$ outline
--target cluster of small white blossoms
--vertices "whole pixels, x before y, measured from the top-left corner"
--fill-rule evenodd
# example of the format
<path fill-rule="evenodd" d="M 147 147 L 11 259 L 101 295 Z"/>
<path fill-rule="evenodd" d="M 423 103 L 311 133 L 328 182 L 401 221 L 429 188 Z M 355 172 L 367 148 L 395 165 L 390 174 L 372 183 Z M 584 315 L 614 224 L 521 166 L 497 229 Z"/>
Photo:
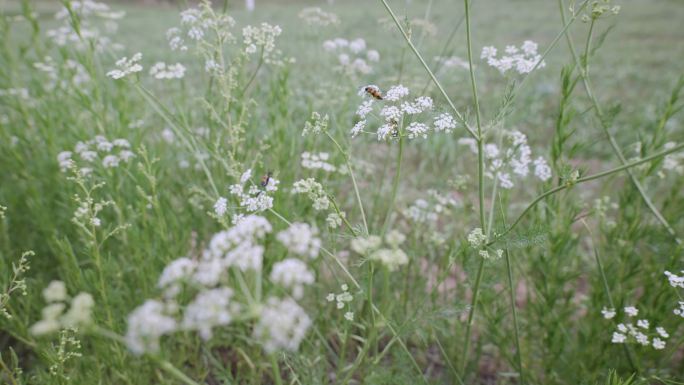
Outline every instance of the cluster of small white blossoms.
<path fill-rule="evenodd" d="M 382 95 L 381 91 L 377 86 L 369 85 L 359 91 L 359 95 L 368 96 L 357 109 L 356 114 L 360 119 L 351 130 L 352 139 L 362 133 L 366 133 L 368 115 L 372 117 L 375 103 L 382 105 L 378 113 L 382 121 L 375 134 L 380 141 L 395 138 L 402 134 L 410 139 L 427 138 L 429 131 L 450 133 L 457 125 L 453 117 L 447 113 L 440 113 L 432 117 L 433 121 L 431 125 L 417 121 L 423 114 L 433 109 L 433 100 L 427 96 L 420 96 L 411 100 L 407 98 L 410 92 L 408 88 L 402 85 L 397 85 L 388 89 L 379 102 L 373 96 L 368 93 L 367 89 L 371 89 Z M 410 117 L 411 122 L 403 128 L 405 121 L 404 117 Z"/>
<path fill-rule="evenodd" d="M 331 40 L 326 40 L 323 44 L 323 49 L 328 52 L 339 55 L 337 57 L 341 70 L 349 74 L 368 74 L 372 72 L 372 66 L 368 63 L 377 62 L 381 59 L 377 50 L 367 50 L 366 42 L 363 38 L 358 38 L 350 41 L 343 38 L 336 38 Z"/>
<path fill-rule="evenodd" d="M 664 275 L 665 274 L 668 279 L 669 283 L 673 288 L 678 289 L 684 289 L 684 270 L 680 272 L 682 275 L 680 276 L 669 271 L 665 271 Z M 683 318 L 684 318 L 684 301 L 678 301 L 678 306 L 673 311 L 674 314 Z"/>
<path fill-rule="evenodd" d="M 143 66 L 139 63 L 142 58 L 142 54 L 138 52 L 130 58 L 124 57 L 118 60 L 115 64 L 118 68 L 107 72 L 107 76 L 117 80 L 123 78 L 132 74 L 140 72 L 143 70 Z"/>
<path fill-rule="evenodd" d="M 253 26 L 248 26 L 242 29 L 243 38 L 243 42 L 245 46 L 244 52 L 248 55 L 258 54 L 264 63 L 274 65 L 282 65 L 287 62 L 291 63 L 295 62 L 294 58 L 284 58 L 281 50 L 276 49 L 275 40 L 282 33 L 282 29 L 277 25 L 271 25 L 264 22 L 257 27 Z"/>
<path fill-rule="evenodd" d="M 59 153 L 57 157 L 60 167 L 63 172 L 76 167 L 81 175 L 87 175 L 91 173 L 95 164 L 99 163 L 105 168 L 117 168 L 122 162 L 127 163 L 136 156 L 130 149 L 130 144 L 126 139 L 120 138 L 110 141 L 104 136 L 99 135 L 92 139 L 84 142 L 80 141 L 76 144 L 73 151 L 64 151 Z M 73 156 L 78 154 L 78 158 Z"/>
<path fill-rule="evenodd" d="M 435 57 L 435 61 L 440 62 L 444 68 L 454 68 L 469 69 L 469 63 L 461 58 L 457 56 L 445 57 L 441 57 L 437 56 L 439 57 Z"/>
<path fill-rule="evenodd" d="M 631 323 L 620 323 L 616 325 L 617 331 L 613 332 L 611 342 L 617 344 L 635 342 L 640 345 L 645 346 L 651 345 L 655 350 L 661 350 L 665 348 L 666 344 L 666 340 L 670 336 L 664 328 L 659 326 L 655 328 L 655 333 L 650 331 L 650 322 L 646 319 L 638 319 L 635 325 Z M 615 309 L 604 307 L 601 311 L 603 318 L 608 319 L 613 319 L 617 313 Z M 623 309 L 626 316 L 631 318 L 637 316 L 639 312 L 637 308 L 632 306 L 628 306 Z"/>
<path fill-rule="evenodd" d="M 484 259 L 500 259 L 503 255 L 504 251 L 501 249 L 496 249 L 492 255 L 487 248 L 488 239 L 486 235 L 481 228 L 475 228 L 467 235 L 467 240 L 471 248 L 478 250 L 478 255 Z"/>
<path fill-rule="evenodd" d="M 292 223 L 289 228 L 277 234 L 277 240 L 287 247 L 289 251 L 299 256 L 314 259 L 318 256 L 321 246 L 321 241 L 318 237 L 318 230 L 314 227 L 305 223 Z"/>
<path fill-rule="evenodd" d="M 188 8 L 180 13 L 180 27 L 174 27 L 167 30 L 166 35 L 169 45 L 172 50 L 187 51 L 186 38 L 198 44 L 208 38 L 211 33 L 215 34 L 215 37 L 221 41 L 228 42 L 234 41 L 234 37 L 231 31 L 235 24 L 235 22 L 233 18 L 223 13 L 215 13 L 211 7 L 210 3 L 205 1 L 201 3 L 198 8 Z"/>
<path fill-rule="evenodd" d="M 328 302 L 336 302 L 336 308 L 341 310 L 347 306 L 351 309 L 351 301 L 353 301 L 353 295 L 349 292 L 349 288 L 347 284 L 342 284 L 341 287 L 342 292 L 338 294 L 330 293 L 325 297 Z M 348 309 L 343 316 L 349 321 L 353 321 L 354 317 L 354 312 Z"/>
<path fill-rule="evenodd" d="M 314 210 L 319 211 L 328 211 L 331 207 L 331 203 L 329 198 L 322 185 L 313 178 L 308 178 L 294 182 L 291 192 L 294 194 L 304 194 L 311 200 Z M 346 218 L 346 212 L 334 210 L 328 213 L 326 220 L 327 225 L 331 228 L 334 229 L 341 226 L 344 218 Z"/>
<path fill-rule="evenodd" d="M 417 198 L 408 208 L 403 211 L 403 214 L 412 221 L 416 223 L 436 223 L 441 215 L 445 213 L 450 208 L 458 206 L 459 202 L 450 197 L 440 193 L 435 190 L 431 189 L 427 191 L 427 198 Z"/>
<path fill-rule="evenodd" d="M 308 25 L 318 27 L 323 27 L 332 25 L 336 25 L 340 23 L 340 21 L 337 15 L 333 13 L 324 11 L 318 7 L 308 7 L 303 9 L 299 12 L 298 17 L 304 21 Z"/>
<path fill-rule="evenodd" d="M 495 144 L 491 143 L 485 144 L 484 149 L 485 160 L 488 164 L 486 175 L 490 178 L 496 179 L 501 187 L 505 189 L 510 189 L 514 187 L 513 176 L 524 178 L 528 176 L 530 171 L 530 166 L 534 168 L 533 172 L 536 177 L 543 181 L 548 181 L 552 175 L 552 171 L 544 158 L 540 156 L 533 161 L 531 155 L 531 150 L 527 142 L 527 136 L 519 131 L 516 130 L 512 131 L 505 131 L 504 134 L 510 148 L 501 149 Z M 457 143 L 468 146 L 473 153 L 477 155 L 477 142 L 472 138 L 461 138 Z"/>
<path fill-rule="evenodd" d="M 8 320 L 13 318 L 9 311 L 7 309 L 7 305 L 13 294 L 17 292 L 24 297 L 28 294 L 26 281 L 25 277 L 26 273 L 30 268 L 28 257 L 32 257 L 35 255 L 33 251 L 25 251 L 21 256 L 18 263 L 11 262 L 12 277 L 11 275 L 9 282 L 2 292 L 0 292 L 0 316 Z M 0 220 L 5 219 L 5 212 L 7 208 L 1 205 L 0 206 Z"/>
<path fill-rule="evenodd" d="M 486 59 L 488 65 L 497 69 L 503 74 L 510 70 L 514 70 L 520 74 L 526 74 L 535 69 L 544 68 L 547 64 L 542 60 L 542 56 L 537 52 L 539 46 L 535 42 L 527 40 L 519 47 L 510 44 L 504 49 L 505 54 L 497 58 L 497 49 L 492 46 L 483 47 L 481 54 L 481 59 Z"/>
<path fill-rule="evenodd" d="M 307 169 L 322 170 L 328 172 L 333 172 L 337 171 L 337 166 L 327 162 L 329 159 L 329 153 L 325 152 L 315 153 L 303 152 L 301 155 L 301 166 Z"/>
<path fill-rule="evenodd" d="M 68 296 L 65 284 L 61 281 L 52 281 L 42 292 L 43 297 L 48 305 L 42 311 L 42 319 L 31 326 L 30 331 L 35 336 L 56 332 L 60 329 L 81 327 L 90 324 L 94 302 L 92 297 L 89 293 L 82 292 L 72 298 Z M 65 312 L 68 302 L 69 310 Z"/>
<path fill-rule="evenodd" d="M 584 14 L 581 19 L 584 22 L 588 22 L 593 19 L 595 20 L 600 18 L 604 16 L 618 15 L 621 8 L 619 5 L 611 5 L 611 0 L 594 0 L 591 4 L 590 15 Z"/>
<path fill-rule="evenodd" d="M 311 320 L 302 308 L 291 298 L 282 299 L 274 295 L 259 304 L 261 288 L 254 289 L 241 285 L 236 288 L 229 287 L 231 269 L 238 275 L 253 272 L 261 276 L 265 249 L 262 244 L 267 234 L 273 231 L 270 223 L 263 217 L 252 215 L 243 218 L 231 228 L 214 235 L 199 259 L 179 258 L 168 264 L 159 277 L 158 286 L 163 292 L 163 300 L 148 300 L 129 315 L 126 343 L 135 354 L 158 351 L 160 338 L 178 331 L 197 331 L 204 340 L 212 339 L 214 328 L 228 325 L 233 322 L 250 322 L 256 319 L 253 336 L 261 341 L 267 353 L 282 349 L 296 351 L 311 324 Z M 268 276 L 271 283 L 289 291 L 294 299 L 303 297 L 304 286 L 314 284 L 315 276 L 306 263 L 296 258 L 288 258 L 274 264 Z M 294 224 L 289 228 L 279 233 L 277 239 L 286 240 L 285 245 L 291 253 L 301 254 L 303 244 L 307 244 L 305 252 L 307 258 L 315 257 L 312 244 L 320 244 L 320 240 L 314 239 L 310 228 L 305 229 L 299 224 Z M 195 298 L 186 304 L 180 304 L 179 293 L 196 290 Z"/>
<path fill-rule="evenodd" d="M 183 65 L 179 63 L 173 64 L 167 64 L 163 62 L 158 62 L 150 68 L 149 74 L 157 79 L 181 79 L 184 77 L 186 69 Z"/>
<path fill-rule="evenodd" d="M 125 14 L 124 12 L 111 10 L 107 4 L 88 0 L 81 1 L 69 1 L 70 9 L 63 7 L 55 14 L 55 19 L 63 23 L 58 27 L 47 31 L 46 36 L 52 40 L 55 44 L 62 47 L 68 45 L 80 50 L 84 50 L 92 46 L 99 52 L 109 49 L 121 49 L 121 45 L 112 43 L 110 38 L 105 35 L 117 32 L 118 26 L 114 20 L 122 18 Z M 75 24 L 72 19 L 72 13 L 78 18 L 78 32 L 74 27 Z M 102 22 L 104 27 L 104 31 L 99 28 L 96 24 Z"/>
<path fill-rule="evenodd" d="M 390 271 L 396 271 L 399 267 L 408 263 L 408 257 L 404 251 L 399 246 L 404 242 L 406 238 L 404 234 L 396 230 L 391 230 L 385 236 L 384 242 L 386 247 L 383 247 L 383 240 L 380 236 L 371 235 L 367 237 L 357 237 L 351 241 L 351 249 L 357 253 L 368 258 L 369 260 L 379 262 L 383 265 Z"/>
<path fill-rule="evenodd" d="M 329 122 L 329 115 L 320 115 L 318 112 L 314 111 L 311 116 L 309 120 L 306 121 L 304 127 L 302 131 L 302 136 L 306 136 L 310 133 L 314 135 L 317 135 L 327 130 Z"/>
<path fill-rule="evenodd" d="M 273 207 L 273 197 L 268 194 L 278 190 L 279 181 L 269 174 L 261 181 L 259 185 L 254 184 L 248 185 L 252 176 L 252 170 L 248 169 L 241 176 L 239 183 L 234 184 L 229 187 L 229 193 L 237 199 L 239 206 L 248 212 L 264 211 Z M 215 214 L 220 217 L 224 215 L 226 211 L 224 202 L 227 201 L 221 196 L 215 205 Z"/>
<path fill-rule="evenodd" d="M 46 90 L 52 90 L 56 88 L 64 89 L 68 89 L 72 86 L 79 88 L 91 80 L 84 66 L 80 63 L 71 59 L 67 59 L 61 67 L 51 56 L 46 56 L 42 62 L 35 62 L 33 65 L 36 69 L 47 74 L 49 80 L 45 85 Z"/>

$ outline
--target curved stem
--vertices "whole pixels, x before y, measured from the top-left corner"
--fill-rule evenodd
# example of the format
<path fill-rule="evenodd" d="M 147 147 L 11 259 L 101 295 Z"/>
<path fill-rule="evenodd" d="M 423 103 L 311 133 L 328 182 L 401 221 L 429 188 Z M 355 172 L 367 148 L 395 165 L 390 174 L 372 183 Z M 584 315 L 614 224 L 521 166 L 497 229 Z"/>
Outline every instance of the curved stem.
<path fill-rule="evenodd" d="M 551 195 L 578 184 L 605 177 L 654 160 L 664 156 L 684 149 L 684 142 L 678 145 L 671 148 L 651 155 L 647 157 L 618 167 L 577 179 L 556 187 L 543 193 L 536 198 L 527 206 L 510 227 L 507 228 L 503 233 L 498 235 L 497 238 L 487 243 L 488 247 L 500 240 L 514 229 L 524 216 L 541 201 Z"/>

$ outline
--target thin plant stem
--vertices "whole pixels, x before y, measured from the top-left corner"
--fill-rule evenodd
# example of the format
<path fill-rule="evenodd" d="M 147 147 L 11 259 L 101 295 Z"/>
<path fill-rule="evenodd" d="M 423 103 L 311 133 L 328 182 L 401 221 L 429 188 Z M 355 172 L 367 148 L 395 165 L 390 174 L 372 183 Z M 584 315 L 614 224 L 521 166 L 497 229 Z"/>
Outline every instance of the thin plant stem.
<path fill-rule="evenodd" d="M 474 72 L 472 57 L 472 41 L 471 26 L 470 7 L 469 0 L 464 0 L 465 12 L 467 54 L 469 66 L 469 71 L 472 94 L 475 107 L 477 131 L 478 167 L 478 195 L 480 227 L 484 232 L 487 228 L 485 213 L 484 155 L 484 139 L 482 131 L 481 118 L 477 88 Z M 480 261 L 474 288 L 472 302 L 469 311 L 463 348 L 462 359 L 462 377 L 466 377 L 466 370 L 472 329 L 472 325 L 476 311 L 485 263 L 484 258 L 480 257 Z"/>
<path fill-rule="evenodd" d="M 517 314 L 515 291 L 515 287 L 513 278 L 513 274 L 509 248 L 506 246 L 504 249 L 504 253 L 507 271 L 510 299 L 510 304 L 514 327 L 514 335 L 516 350 L 516 359 L 518 367 L 521 385 L 525 385 L 522 361 L 522 354 L 520 342 L 519 324 Z M 504 226 L 506 225 L 506 220 L 505 213 L 503 209 L 503 202 L 501 202 L 501 196 L 499 196 L 501 215 Z"/>
<path fill-rule="evenodd" d="M 566 29 L 565 34 L 569 49 L 579 69 L 580 75 L 582 79 L 586 94 L 590 100 L 601 127 L 610 144 L 613 151 L 623 165 L 627 164 L 627 160 L 622 151 L 614 136 L 610 131 L 603 111 L 593 91 L 588 71 L 589 65 L 589 57 L 591 41 L 591 37 L 593 33 L 594 20 L 592 19 L 587 39 L 584 56 L 584 64 L 583 66 L 574 45 L 572 38 Z M 669 223 L 655 206 L 653 202 L 649 197 L 634 173 L 627 168 L 626 171 L 632 183 L 642 198 L 647 207 L 666 230 L 674 239 L 676 243 L 681 245 L 682 241 Z M 562 22 L 567 25 L 563 0 L 558 0 Z"/>
<path fill-rule="evenodd" d="M 649 162 L 667 155 L 684 149 L 684 143 L 682 143 L 666 150 L 664 150 L 634 162 L 628 163 L 618 167 L 594 174 L 572 181 L 567 182 L 543 193 L 534 199 L 523 211 L 512 224 L 511 226 L 506 228 L 506 230 L 497 236 L 497 238 L 487 243 L 488 247 L 500 240 L 514 229 L 529 211 L 536 206 L 539 202 L 552 195 L 578 184 L 605 177 L 645 163 Z"/>
<path fill-rule="evenodd" d="M 510 304 L 514 326 L 514 336 L 516 348 L 516 359 L 518 367 L 520 382 L 521 385 L 525 384 L 522 364 L 520 340 L 519 333 L 519 326 L 516 307 L 515 288 L 513 278 L 512 266 L 511 265 L 509 249 L 505 247 L 504 252 L 508 279 L 510 298 Z"/>
<path fill-rule="evenodd" d="M 398 188 L 400 178 L 401 170 L 401 166 L 403 155 L 404 141 L 404 137 L 400 132 L 399 137 L 398 151 L 396 165 L 396 169 L 393 181 L 388 210 L 387 212 L 382 230 L 382 236 L 387 232 L 390 220 L 393 213 L 394 205 Z"/>
<path fill-rule="evenodd" d="M 364 226 L 365 233 L 369 235 L 369 230 L 362 200 L 361 199 L 360 194 L 356 180 L 355 175 L 352 168 L 349 154 L 341 146 L 330 134 L 326 129 L 325 133 L 328 138 L 332 141 L 337 148 L 339 152 L 343 155 L 345 160 L 345 164 L 349 172 L 352 182 L 355 194 L 356 199 L 358 204 Z"/>
<path fill-rule="evenodd" d="M 275 382 L 276 385 L 282 385 L 283 383 L 281 376 L 280 369 L 277 358 L 276 358 L 274 354 L 270 355 L 271 362 L 271 366 L 273 374 L 273 378 Z"/>

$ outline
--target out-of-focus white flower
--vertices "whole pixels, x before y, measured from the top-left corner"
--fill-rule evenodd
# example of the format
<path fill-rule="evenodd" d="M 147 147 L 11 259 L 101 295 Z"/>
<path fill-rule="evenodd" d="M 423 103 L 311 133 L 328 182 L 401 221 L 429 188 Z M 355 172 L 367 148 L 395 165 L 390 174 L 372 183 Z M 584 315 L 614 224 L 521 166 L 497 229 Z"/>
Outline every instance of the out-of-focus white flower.
<path fill-rule="evenodd" d="M 512 69 L 521 74 L 526 74 L 537 68 L 543 68 L 547 64 L 542 60 L 542 56 L 537 53 L 538 44 L 527 39 L 519 49 L 514 46 L 507 46 L 504 55 L 497 59 L 497 52 L 496 48 L 489 46 L 483 47 L 480 59 L 487 60 L 487 64 L 499 70 L 502 74 Z"/>
<path fill-rule="evenodd" d="M 603 318 L 607 319 L 611 319 L 615 317 L 616 313 L 615 309 L 613 308 L 607 309 L 609 308 L 604 307 L 601 311 Z"/>
<path fill-rule="evenodd" d="M 632 306 L 627 306 L 629 307 L 624 307 L 624 311 L 627 316 L 632 317 L 634 317 L 639 314 L 637 313 L 639 312 L 637 308 Z"/>
<path fill-rule="evenodd" d="M 186 69 L 183 65 L 179 63 L 173 64 L 167 64 L 163 62 L 158 62 L 150 68 L 149 74 L 157 79 L 180 79 L 184 77 Z"/>
<path fill-rule="evenodd" d="M 159 340 L 161 336 L 172 333 L 177 330 L 178 325 L 175 319 L 168 315 L 164 303 L 154 300 L 147 300 L 144 304 L 134 310 L 128 317 L 128 326 L 125 338 L 126 344 L 131 351 L 135 354 L 142 354 L 148 352 L 157 352 L 159 349 Z"/>
<path fill-rule="evenodd" d="M 214 206 L 214 211 L 217 216 L 220 217 L 224 216 L 227 211 L 227 199 L 223 197 L 219 197 L 215 203 Z"/>
<path fill-rule="evenodd" d="M 212 329 L 217 326 L 223 326 L 230 323 L 232 319 L 232 312 L 240 308 L 235 304 L 230 301 L 233 294 L 232 288 L 222 287 L 200 292 L 190 304 L 186 307 L 181 325 L 184 330 L 197 330 L 202 338 L 206 341 L 213 336 Z"/>
<path fill-rule="evenodd" d="M 292 294 L 295 299 L 300 299 L 303 295 L 303 286 L 314 283 L 315 278 L 313 273 L 308 268 L 305 262 L 295 258 L 289 258 L 274 264 L 270 274 L 271 281 L 284 287 L 292 290 Z"/>
<path fill-rule="evenodd" d="M 277 234 L 277 238 L 290 252 L 313 259 L 317 257 L 321 246 L 321 240 L 317 237 L 318 233 L 317 229 L 305 223 L 292 223 L 287 229 L 282 231 Z"/>
<path fill-rule="evenodd" d="M 300 306 L 292 299 L 280 299 L 271 297 L 263 307 L 260 315 L 259 320 L 254 329 L 254 337 L 261 341 L 266 352 L 272 353 L 281 349 L 289 351 L 296 351 L 312 323 L 312 321 Z"/>
<path fill-rule="evenodd" d="M 135 73 L 142 71 L 143 67 L 138 63 L 142 58 L 142 53 L 137 53 L 129 59 L 126 57 L 121 58 L 115 63 L 118 68 L 114 70 L 109 71 L 106 75 L 114 79 L 120 79 L 129 75 Z"/>
<path fill-rule="evenodd" d="M 55 302 L 67 301 L 67 291 L 64 282 L 58 280 L 54 280 L 41 292 L 46 302 L 50 303 Z"/>

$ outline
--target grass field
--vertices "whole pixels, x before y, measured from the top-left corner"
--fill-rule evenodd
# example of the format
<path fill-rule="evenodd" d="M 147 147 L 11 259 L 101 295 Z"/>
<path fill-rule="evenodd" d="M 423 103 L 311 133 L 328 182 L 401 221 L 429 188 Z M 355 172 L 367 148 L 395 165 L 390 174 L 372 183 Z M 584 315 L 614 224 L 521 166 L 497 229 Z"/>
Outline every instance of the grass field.
<path fill-rule="evenodd" d="M 684 218 L 684 136 L 681 93 L 684 86 L 684 4 L 677 0 L 554 0 L 473 0 L 469 3 L 440 0 L 260 1 L 251 13 L 238 1 L 185 4 L 0 1 L 0 384 L 21 384 L 681 384 L 684 380 Z"/>

